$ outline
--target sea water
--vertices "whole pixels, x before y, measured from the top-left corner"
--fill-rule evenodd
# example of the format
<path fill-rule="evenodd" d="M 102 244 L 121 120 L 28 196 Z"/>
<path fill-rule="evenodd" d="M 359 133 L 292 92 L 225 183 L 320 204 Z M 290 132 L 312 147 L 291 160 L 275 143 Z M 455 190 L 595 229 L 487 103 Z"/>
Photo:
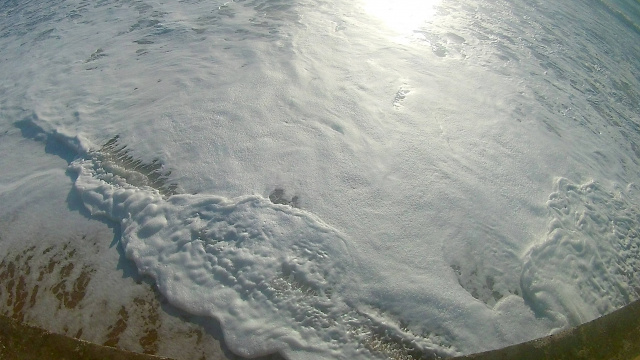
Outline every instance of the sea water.
<path fill-rule="evenodd" d="M 640 6 L 636 0 L 574 0 L 557 3 L 529 1 L 314 1 L 258 0 L 236 1 L 4 1 L 0 8 L 0 139 L 23 149 L 30 165 L 45 161 L 42 155 L 25 152 L 35 143 L 61 158 L 62 170 L 24 172 L 20 161 L 3 161 L 0 188 L 5 209 L 27 197 L 22 186 L 62 181 L 64 168 L 90 217 L 118 222 L 125 254 L 171 304 L 190 313 L 219 319 L 229 348 L 248 357 L 277 351 L 293 359 L 443 357 L 492 349 L 539 337 L 594 319 L 638 298 L 640 201 L 637 188 L 640 153 Z"/>

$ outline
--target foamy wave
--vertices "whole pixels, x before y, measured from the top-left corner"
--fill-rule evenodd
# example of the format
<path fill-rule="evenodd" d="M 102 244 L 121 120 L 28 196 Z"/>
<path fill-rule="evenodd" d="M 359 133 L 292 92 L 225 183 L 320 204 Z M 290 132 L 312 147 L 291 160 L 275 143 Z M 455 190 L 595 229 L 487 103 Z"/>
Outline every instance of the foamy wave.
<path fill-rule="evenodd" d="M 361 260 L 351 254 L 350 240 L 339 231 L 303 209 L 297 208 L 297 201 L 286 197 L 283 189 L 275 189 L 268 198 L 257 195 L 230 198 L 201 194 L 180 194 L 178 186 L 170 181 L 169 172 L 158 160 L 147 163 L 134 158 L 115 136 L 103 146 L 95 146 L 81 136 L 69 136 L 63 131 L 47 131 L 33 121 L 20 125 L 33 128 L 34 138 L 63 143 L 78 154 L 69 167 L 78 174 L 74 184 L 86 208 L 95 216 L 105 216 L 122 224 L 121 242 L 128 258 L 134 261 L 139 271 L 153 278 L 162 294 L 174 305 L 194 314 L 220 319 L 228 346 L 240 355 L 253 356 L 277 351 L 295 358 L 356 358 L 428 359 L 459 354 L 452 341 L 434 333 L 416 333 L 397 319 L 358 296 L 358 287 L 362 282 L 356 270 Z M 640 226 L 640 210 L 634 203 L 632 186 L 612 192 L 594 181 L 578 185 L 559 177 L 547 203 L 551 219 L 549 229 L 543 240 L 530 248 L 523 258 L 520 288 L 497 294 L 492 285 L 461 273 L 461 285 L 469 290 L 482 289 L 476 296 L 495 309 L 504 297 L 520 297 L 540 317 L 550 319 L 556 329 L 580 324 L 621 307 L 638 297 L 640 262 L 637 230 Z M 485 300 L 491 296 L 496 297 L 494 302 Z"/>
<path fill-rule="evenodd" d="M 608 313 L 629 303 L 638 297 L 640 281 L 637 275 L 640 271 L 640 250 L 639 246 L 640 210 L 631 198 L 630 187 L 613 192 L 607 191 L 602 185 L 592 181 L 578 186 L 563 177 L 555 180 L 555 191 L 551 194 L 547 203 L 552 217 L 547 234 L 542 242 L 532 247 L 525 257 L 521 282 L 524 298 L 535 311 L 556 321 L 559 326 L 574 326 Z"/>
<path fill-rule="evenodd" d="M 161 164 L 146 165 L 132 158 L 114 137 L 97 151 L 87 151 L 83 157 L 72 162 L 69 167 L 79 174 L 74 184 L 87 208 L 93 215 L 106 216 L 122 225 L 122 243 L 127 257 L 134 261 L 140 271 L 154 279 L 159 289 L 172 304 L 191 313 L 218 318 L 222 324 L 228 344 L 236 353 L 251 356 L 278 351 L 284 353 L 305 353 L 304 358 L 368 358 L 376 354 L 394 358 L 432 358 L 438 355 L 452 355 L 453 350 L 427 338 L 415 335 L 386 320 L 378 320 L 361 310 L 344 295 L 353 292 L 360 282 L 347 276 L 354 262 L 345 236 L 313 215 L 291 205 L 254 195 L 231 199 L 212 195 L 177 194 L 175 185 L 167 185 L 167 176 L 159 175 Z"/>

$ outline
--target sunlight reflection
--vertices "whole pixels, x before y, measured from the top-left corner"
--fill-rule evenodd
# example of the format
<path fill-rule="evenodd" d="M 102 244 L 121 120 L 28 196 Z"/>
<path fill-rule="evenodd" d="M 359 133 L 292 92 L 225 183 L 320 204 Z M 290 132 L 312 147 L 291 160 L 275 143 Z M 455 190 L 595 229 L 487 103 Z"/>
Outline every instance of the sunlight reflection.
<path fill-rule="evenodd" d="M 365 0 L 365 8 L 367 12 L 383 21 L 385 25 L 395 31 L 402 33 L 407 33 L 417 29 L 434 16 L 436 12 L 436 7 L 442 0 Z"/>

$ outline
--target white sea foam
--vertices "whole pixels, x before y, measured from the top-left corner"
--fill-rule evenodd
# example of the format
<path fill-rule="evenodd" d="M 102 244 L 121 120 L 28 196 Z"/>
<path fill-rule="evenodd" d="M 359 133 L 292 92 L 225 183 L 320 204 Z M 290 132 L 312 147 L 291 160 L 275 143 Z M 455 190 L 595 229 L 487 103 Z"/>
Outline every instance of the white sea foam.
<path fill-rule="evenodd" d="M 239 353 L 250 356 L 278 351 L 286 353 L 305 351 L 305 358 L 333 356 L 355 358 L 382 351 L 375 347 L 397 347 L 396 351 L 419 351 L 427 354 L 452 355 L 450 351 L 426 338 L 411 336 L 382 320 L 376 320 L 357 308 L 350 296 L 358 293 L 357 274 L 348 274 L 356 265 L 344 236 L 312 215 L 288 205 L 276 204 L 258 195 L 231 199 L 210 195 L 173 194 L 165 198 L 158 189 L 147 185 L 131 186 L 130 182 L 141 182 L 147 175 L 121 165 L 123 157 L 89 151 L 86 157 L 75 161 L 69 166 L 79 174 L 74 184 L 91 215 L 106 216 L 122 225 L 122 243 L 127 257 L 134 261 L 140 272 L 153 278 L 162 294 L 174 305 L 195 314 L 215 317 L 221 321 L 229 346 Z"/>
<path fill-rule="evenodd" d="M 126 255 L 154 280 L 170 302 L 186 310 L 220 319 L 230 346 L 244 356 L 279 350 L 293 358 L 364 358 L 414 354 L 447 355 L 485 350 L 537 337 L 600 316 L 636 298 L 637 200 L 633 192 L 640 156 L 637 18 L 617 2 L 538 4 L 517 0 L 492 2 L 444 1 L 400 35 L 362 2 L 340 1 L 165 2 L 140 0 L 94 3 L 63 0 L 44 5 L 36 3 L 4 4 L 0 35 L 3 63 L 0 73 L 0 136 L 16 136 L 16 126 L 25 138 L 44 141 L 46 151 L 66 159 L 77 176 L 74 186 L 89 211 L 120 223 Z M 0 191 L 8 201 L 23 182 L 41 182 L 48 175 L 34 168 L 33 175 L 22 179 L 3 173 Z"/>
<path fill-rule="evenodd" d="M 580 185 L 573 184 L 568 179 L 560 178 L 555 181 L 555 192 L 550 195 L 548 203 L 552 217 L 547 234 L 541 243 L 534 245 L 525 258 L 521 283 L 525 297 L 536 311 L 557 321 L 560 326 L 574 326 L 612 311 L 638 298 L 640 284 L 637 275 L 640 268 L 637 230 L 640 226 L 640 213 L 635 187 L 609 190 L 593 181 Z"/>

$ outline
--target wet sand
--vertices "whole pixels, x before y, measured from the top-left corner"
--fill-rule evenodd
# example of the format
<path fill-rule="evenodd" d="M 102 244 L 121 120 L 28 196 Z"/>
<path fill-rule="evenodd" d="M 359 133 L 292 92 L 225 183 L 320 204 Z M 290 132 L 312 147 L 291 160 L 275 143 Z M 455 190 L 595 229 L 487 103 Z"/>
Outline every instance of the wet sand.
<path fill-rule="evenodd" d="M 52 333 L 36 327 L 26 325 L 5 316 L 0 316 L 0 359 L 7 359 L 87 359 L 140 360 L 167 359 L 154 356 L 129 352 L 109 347 L 94 344 L 62 335 Z"/>
<path fill-rule="evenodd" d="M 608 315 L 572 329 L 544 338 L 488 352 L 455 358 L 461 360 L 510 359 L 516 360 L 539 359 L 599 359 L 636 360 L 640 359 L 640 301 L 636 301 L 626 307 Z M 31 326 L 26 325 L 4 316 L 0 316 L 0 359 L 90 359 L 139 360 L 168 359 L 154 356 L 130 352 L 105 346 L 98 345 L 66 336 L 56 334 Z M 208 356 L 205 359 L 214 360 L 221 359 L 226 357 Z M 281 357 L 274 355 L 261 359 L 276 359 Z"/>

